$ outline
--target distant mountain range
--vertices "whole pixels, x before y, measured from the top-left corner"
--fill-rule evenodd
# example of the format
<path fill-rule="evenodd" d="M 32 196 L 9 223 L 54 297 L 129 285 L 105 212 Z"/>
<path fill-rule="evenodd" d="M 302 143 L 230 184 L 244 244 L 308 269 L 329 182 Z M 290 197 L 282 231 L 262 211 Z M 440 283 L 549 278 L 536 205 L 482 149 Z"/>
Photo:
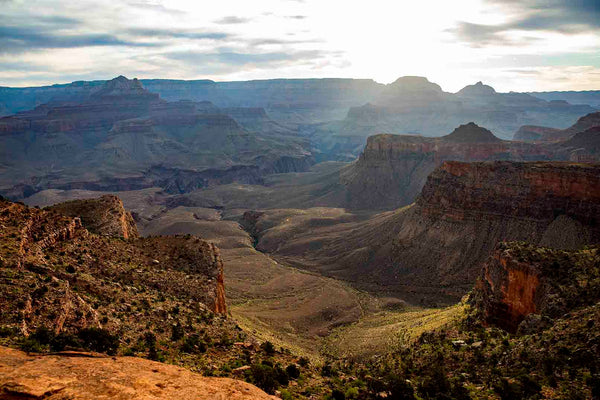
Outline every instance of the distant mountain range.
<path fill-rule="evenodd" d="M 54 100 L 27 111 L 0 119 L 0 186 L 4 194 L 18 198 L 32 193 L 41 188 L 83 188 L 99 190 L 121 190 L 160 186 L 171 192 L 185 192 L 210 185 L 230 182 L 261 183 L 264 174 L 306 170 L 313 162 L 307 139 L 295 136 L 293 132 L 269 119 L 262 109 L 233 108 L 221 109 L 209 102 L 178 101 L 168 102 L 145 89 L 138 80 L 119 77 L 99 85 L 88 85 L 86 94 L 79 92 L 77 101 Z"/>

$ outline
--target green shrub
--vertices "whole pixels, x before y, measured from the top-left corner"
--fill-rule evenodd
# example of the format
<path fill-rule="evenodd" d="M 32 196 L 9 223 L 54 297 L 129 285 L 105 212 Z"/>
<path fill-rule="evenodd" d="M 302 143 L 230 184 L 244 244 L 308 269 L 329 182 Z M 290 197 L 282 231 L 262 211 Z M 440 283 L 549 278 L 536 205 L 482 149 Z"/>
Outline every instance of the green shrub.
<path fill-rule="evenodd" d="M 350 387 L 352 388 L 348 388 L 345 393 L 345 398 L 348 399 L 357 399 L 359 395 L 359 392 L 358 388 L 354 387 Z"/>
<path fill-rule="evenodd" d="M 345 400 L 346 398 L 344 392 L 338 389 L 333 389 L 331 394 L 331 398 L 334 400 Z"/>
<path fill-rule="evenodd" d="M 299 361 L 298 359 L 298 363 L 301 367 L 305 368 L 310 365 L 310 362 L 308 358 L 306 357 L 300 357 Z"/>
<path fill-rule="evenodd" d="M 110 334 L 107 330 L 99 328 L 85 328 L 79 331 L 78 336 L 82 343 L 84 348 L 94 351 L 104 353 L 111 355 L 115 355 L 119 345 L 119 340 L 117 336 Z"/>
<path fill-rule="evenodd" d="M 180 349 L 184 352 L 190 354 L 203 353 L 207 351 L 207 344 L 200 339 L 199 335 L 193 334 L 186 337 L 183 344 L 182 344 Z"/>
<path fill-rule="evenodd" d="M 261 344 L 261 349 L 268 355 L 272 355 L 275 353 L 275 349 L 273 344 L 269 341 L 266 341 Z"/>
<path fill-rule="evenodd" d="M 288 390 L 284 389 L 280 391 L 280 395 L 282 400 L 293 400 L 293 396 L 292 395 Z"/>
<path fill-rule="evenodd" d="M 251 382 L 269 394 L 273 394 L 275 390 L 279 387 L 275 371 L 272 367 L 268 365 L 255 363 L 251 365 L 250 376 Z"/>

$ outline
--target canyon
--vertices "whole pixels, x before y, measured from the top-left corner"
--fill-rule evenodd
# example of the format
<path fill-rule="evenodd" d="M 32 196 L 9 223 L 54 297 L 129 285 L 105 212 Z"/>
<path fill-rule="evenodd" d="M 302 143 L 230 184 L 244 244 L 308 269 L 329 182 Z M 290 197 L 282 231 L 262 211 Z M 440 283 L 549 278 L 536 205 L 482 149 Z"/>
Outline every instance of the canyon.
<path fill-rule="evenodd" d="M 420 77 L 404 77 L 387 86 L 366 79 L 281 80 L 236 82 L 117 79 L 26 89 L 0 88 L 4 106 L 12 115 L 0 119 L 0 193 L 12 200 L 0 199 L 0 290 L 0 337 L 3 344 L 23 351 L 0 347 L 0 395 L 57 396 L 107 390 L 97 379 L 78 386 L 67 382 L 100 367 L 121 386 L 135 386 L 128 394 L 115 389 L 114 396 L 167 396 L 201 391 L 242 398 L 269 398 L 260 389 L 229 378 L 242 379 L 282 398 L 325 398 L 338 390 L 352 398 L 394 398 L 405 389 L 424 398 L 437 398 L 427 386 L 442 381 L 444 393 L 505 393 L 504 382 L 522 382 L 517 367 L 561 358 L 559 347 L 577 353 L 573 359 L 555 364 L 560 373 L 529 377 L 544 386 L 545 393 L 575 383 L 586 395 L 591 393 L 589 352 L 597 348 L 598 247 L 600 236 L 600 120 L 593 106 L 543 100 L 524 93 L 500 93 L 480 82 L 452 94 Z M 460 378 L 430 366 L 444 358 L 443 368 L 460 371 Z M 43 372 L 35 383 L 27 373 L 33 364 Z M 149 386 L 134 385 L 132 375 L 149 381 Z M 547 346 L 547 336 L 560 346 Z"/>
<path fill-rule="evenodd" d="M 267 118 L 262 110 L 221 110 L 209 103 L 179 102 L 169 103 L 143 88 L 139 81 L 118 77 L 94 88 L 86 98 L 78 103 L 52 102 L 41 105 L 33 110 L 0 119 L 1 160 L 0 185 L 4 194 L 14 198 L 19 198 L 47 188 L 82 188 L 100 190 L 138 189 L 160 185 L 170 190 L 187 191 L 216 184 L 234 182 L 260 183 L 264 174 L 306 170 L 313 162 L 306 140 L 293 135 Z M 240 123 L 224 112 L 238 116 Z"/>

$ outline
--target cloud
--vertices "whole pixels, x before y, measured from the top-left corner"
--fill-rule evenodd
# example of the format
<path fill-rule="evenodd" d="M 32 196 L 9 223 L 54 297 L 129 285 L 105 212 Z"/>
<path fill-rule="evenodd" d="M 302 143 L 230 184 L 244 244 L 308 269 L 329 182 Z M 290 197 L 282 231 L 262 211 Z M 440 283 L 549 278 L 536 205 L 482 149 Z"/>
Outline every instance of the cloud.
<path fill-rule="evenodd" d="M 218 64 L 236 66 L 238 67 L 251 64 L 257 64 L 272 63 L 286 61 L 293 61 L 322 58 L 327 55 L 317 50 L 308 50 L 310 51 L 288 52 L 249 53 L 242 53 L 230 51 L 223 51 L 207 53 L 201 52 L 172 52 L 163 55 L 168 58 L 186 62 L 197 65 L 202 63 L 211 64 Z"/>
<path fill-rule="evenodd" d="M 130 41 L 121 39 L 113 35 L 105 34 L 75 34 L 55 32 L 49 29 L 28 27 L 0 26 L 0 42 L 2 42 L 0 49 L 0 53 L 20 53 L 38 49 L 69 48 L 103 46 L 120 46 L 143 47 L 156 46 L 156 44 Z"/>
<path fill-rule="evenodd" d="M 181 10 L 174 9 L 165 7 L 165 6 L 159 3 L 153 2 L 128 2 L 127 4 L 133 7 L 147 10 L 154 11 L 158 13 L 165 13 L 175 15 L 182 15 L 186 13 Z"/>
<path fill-rule="evenodd" d="M 246 23 L 251 21 L 251 19 L 249 18 L 245 18 L 234 16 L 227 16 L 214 21 L 214 22 L 218 24 L 241 24 Z"/>
<path fill-rule="evenodd" d="M 291 15 L 284 17 L 290 19 L 302 20 L 308 18 L 307 16 L 303 15 Z"/>
<path fill-rule="evenodd" d="M 571 0 L 567 1 L 559 0 L 487 0 L 488 4 L 499 7 L 506 12 L 512 15 L 507 22 L 493 25 L 486 25 L 463 21 L 459 21 L 455 28 L 448 30 L 453 33 L 462 41 L 468 43 L 475 48 L 489 45 L 519 45 L 528 44 L 537 39 L 530 36 L 511 37 L 510 33 L 519 32 L 557 32 L 565 34 L 573 34 L 597 31 L 600 27 L 600 2 L 596 0 Z"/>
<path fill-rule="evenodd" d="M 323 39 L 316 39 L 294 40 L 289 40 L 273 38 L 258 38 L 256 39 L 251 39 L 247 40 L 248 44 L 251 46 L 277 45 L 283 45 L 281 46 L 290 45 L 302 44 L 317 43 L 323 43 Z"/>
<path fill-rule="evenodd" d="M 230 35 L 223 32 L 207 32 L 186 30 L 168 29 L 138 28 L 127 29 L 126 33 L 143 38 L 165 38 L 188 39 L 192 39 L 203 40 L 207 39 L 212 40 L 220 40 L 227 39 Z"/>

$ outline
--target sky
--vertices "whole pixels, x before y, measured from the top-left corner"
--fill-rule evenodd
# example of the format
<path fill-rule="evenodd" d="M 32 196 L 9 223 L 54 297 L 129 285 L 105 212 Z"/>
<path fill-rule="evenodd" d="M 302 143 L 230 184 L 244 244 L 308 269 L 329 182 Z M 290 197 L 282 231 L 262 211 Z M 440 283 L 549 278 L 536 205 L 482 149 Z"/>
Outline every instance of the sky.
<path fill-rule="evenodd" d="M 134 78 L 207 79 L 220 81 L 283 78 L 368 78 L 387 84 L 404 75 L 424 76 L 447 91 L 454 92 L 469 84 L 482 81 L 500 91 L 581 90 L 600 89 L 600 0 L 397 0 L 393 1 L 311 0 L 184 0 L 68 1 L 32 0 L 0 0 L 0 86 L 34 86 L 83 80 L 108 79 L 121 75 Z"/>

